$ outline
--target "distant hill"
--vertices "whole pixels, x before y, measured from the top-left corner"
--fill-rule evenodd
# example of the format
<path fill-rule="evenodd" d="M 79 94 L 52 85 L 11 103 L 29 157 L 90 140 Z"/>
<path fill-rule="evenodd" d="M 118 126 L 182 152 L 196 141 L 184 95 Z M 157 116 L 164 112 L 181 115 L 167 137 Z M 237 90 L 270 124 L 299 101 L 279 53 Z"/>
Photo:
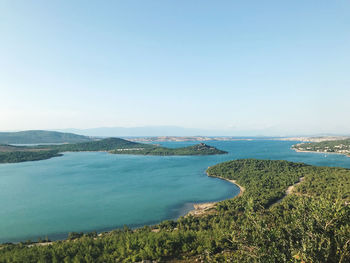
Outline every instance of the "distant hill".
<path fill-rule="evenodd" d="M 119 138 L 108 138 L 100 140 L 72 144 L 54 145 L 47 146 L 47 145 L 41 147 L 44 148 L 50 147 L 48 148 L 59 150 L 60 152 L 81 151 L 109 151 L 117 149 L 123 149 L 146 148 L 152 148 L 156 147 L 155 145 L 133 142 Z"/>
<path fill-rule="evenodd" d="M 56 130 L 63 132 L 69 132 L 88 136 L 107 137 L 144 137 L 167 136 L 231 136 L 240 135 L 249 136 L 252 134 L 247 134 L 243 132 L 238 133 L 234 131 L 229 129 L 225 130 L 215 130 L 195 128 L 187 128 L 175 126 L 142 126 L 140 127 L 101 127 L 85 129 L 70 129 Z"/>
<path fill-rule="evenodd" d="M 86 136 L 69 133 L 65 133 L 53 131 L 35 130 L 28 130 L 30 131 L 10 132 L 0 132 L 0 144 L 28 144 L 51 143 L 72 143 L 87 142 L 92 139 Z"/>
<path fill-rule="evenodd" d="M 70 132 L 78 134 L 90 136 L 109 137 L 123 137 L 146 136 L 185 136 L 189 135 L 193 136 L 202 135 L 213 135 L 222 134 L 215 131 L 209 131 L 201 129 L 193 129 L 174 126 L 145 126 L 143 127 L 102 127 L 86 129 L 72 129 L 58 130 L 64 132 Z"/>
<path fill-rule="evenodd" d="M 45 146 L 41 146 L 41 148 L 48 148 L 56 150 L 60 152 L 83 151 L 107 151 L 114 154 L 124 154 L 147 155 L 159 155 L 163 156 L 176 155 L 204 155 L 223 154 L 228 153 L 213 147 L 202 143 L 195 145 L 185 147 L 177 148 L 171 148 L 161 147 L 156 145 L 133 142 L 119 138 L 107 138 L 105 139 L 88 142 L 72 144 L 55 145 Z"/>
<path fill-rule="evenodd" d="M 228 152 L 224 151 L 223 151 L 211 146 L 202 143 L 194 145 L 185 147 L 177 148 L 169 148 L 156 146 L 144 148 L 117 149 L 113 151 L 111 151 L 111 153 L 118 154 L 126 154 L 147 155 L 170 156 L 177 155 L 205 155 L 224 154 Z M 138 144 L 141 145 L 145 145 L 143 144 Z"/>

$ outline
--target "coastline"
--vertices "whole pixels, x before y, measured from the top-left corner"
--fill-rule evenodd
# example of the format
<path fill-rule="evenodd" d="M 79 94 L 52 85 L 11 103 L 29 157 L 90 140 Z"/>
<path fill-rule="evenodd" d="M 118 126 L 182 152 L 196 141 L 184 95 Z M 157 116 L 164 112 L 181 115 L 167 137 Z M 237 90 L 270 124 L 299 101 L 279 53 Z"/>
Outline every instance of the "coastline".
<path fill-rule="evenodd" d="M 237 183 L 236 180 L 228 179 L 222 177 L 209 175 L 206 171 L 206 176 L 227 181 L 233 184 L 239 188 L 239 193 L 231 198 L 229 198 L 217 201 L 201 203 L 192 203 L 193 208 L 184 214 L 172 220 L 177 220 L 182 217 L 186 217 L 191 215 L 197 217 L 217 213 L 215 208 L 216 204 L 222 201 L 232 199 L 240 196 L 245 192 L 245 188 Z M 64 233 L 64 237 L 62 236 L 58 238 L 54 237 L 53 240 L 51 237 L 48 242 L 42 241 L 44 242 L 38 242 L 34 240 L 27 244 L 24 245 L 28 247 L 37 246 L 43 246 L 50 245 L 56 242 L 72 242 L 66 237 Z M 107 235 L 117 229 L 113 227 L 113 228 L 102 230 L 97 230 L 98 235 L 96 238 Z M 157 232 L 160 230 L 157 228 L 155 228 L 160 223 L 145 224 L 150 227 L 152 232 Z M 67 153 L 88 152 L 104 152 L 108 154 L 108 151 L 68 151 L 64 152 L 61 152 L 62 155 Z M 17 244 L 25 241 L 9 241 L 9 243 Z M 130 228 L 134 230 L 144 226 L 137 226 L 135 227 Z M 82 231 L 85 233 L 89 233 L 92 231 Z M 2 245 L 6 243 L 0 243 L 0 250 Z"/>
<path fill-rule="evenodd" d="M 188 212 L 185 216 L 185 217 L 190 216 L 200 217 L 201 216 L 215 213 L 216 211 L 215 207 L 218 202 L 221 202 L 219 201 L 214 201 L 216 202 L 197 203 L 193 204 L 194 209 Z M 244 187 L 238 184 L 236 180 L 228 179 L 222 177 L 209 175 L 206 171 L 207 176 L 210 177 L 219 179 L 227 181 L 233 184 L 239 188 L 240 190 L 239 194 L 233 197 L 234 198 L 241 196 L 244 193 L 245 189 Z M 210 168 L 209 166 L 208 169 Z"/>

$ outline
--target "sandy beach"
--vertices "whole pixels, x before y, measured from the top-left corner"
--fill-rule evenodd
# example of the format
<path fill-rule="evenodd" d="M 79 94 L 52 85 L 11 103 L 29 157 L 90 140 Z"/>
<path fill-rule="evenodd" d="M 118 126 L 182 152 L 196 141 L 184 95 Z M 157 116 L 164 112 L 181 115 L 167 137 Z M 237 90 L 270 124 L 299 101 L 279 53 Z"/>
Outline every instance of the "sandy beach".
<path fill-rule="evenodd" d="M 193 205 L 194 207 L 194 209 L 188 212 L 185 216 L 200 216 L 204 215 L 211 214 L 215 213 L 216 209 L 215 208 L 216 204 L 221 201 L 215 201 L 217 202 L 198 203 Z M 214 176 L 212 176 L 207 173 L 207 176 L 227 181 L 239 187 L 240 191 L 238 195 L 234 197 L 233 198 L 241 196 L 245 190 L 245 188 L 237 183 L 236 180 L 227 179 L 222 177 Z"/>

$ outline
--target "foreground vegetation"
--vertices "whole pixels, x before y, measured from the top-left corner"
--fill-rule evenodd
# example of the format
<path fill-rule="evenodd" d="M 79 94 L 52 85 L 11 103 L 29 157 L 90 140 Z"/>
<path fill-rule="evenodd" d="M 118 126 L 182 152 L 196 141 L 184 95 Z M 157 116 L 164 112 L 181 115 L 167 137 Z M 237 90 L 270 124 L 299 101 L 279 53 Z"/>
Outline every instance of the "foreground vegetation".
<path fill-rule="evenodd" d="M 303 143 L 297 144 L 293 146 L 293 149 L 300 151 L 322 152 L 327 153 L 336 153 L 345 154 L 349 156 L 350 156 L 350 138 L 342 140 L 325 141 L 314 143 Z"/>
<path fill-rule="evenodd" d="M 43 145 L 28 147 L 20 146 L 0 145 L 0 163 L 30 161 L 47 159 L 52 157 L 61 156 L 60 152 L 94 151 L 106 151 L 115 154 L 126 154 L 149 155 L 204 155 L 221 154 L 228 153 L 203 143 L 192 146 L 177 148 L 171 148 L 161 147 L 156 145 L 133 142 L 118 138 L 108 138 L 106 139 L 71 144 L 49 145 Z"/>
<path fill-rule="evenodd" d="M 154 227 L 145 227 L 134 230 L 126 228 L 114 231 L 97 236 L 96 233 L 82 234 L 71 234 L 69 240 L 56 242 L 46 246 L 30 246 L 23 244 L 6 244 L 0 248 L 0 262 L 136 262 L 144 259 L 177 262 L 193 262 L 199 260 L 205 262 L 350 262 L 350 170 L 341 168 L 317 167 L 293 162 L 246 159 L 222 163 L 208 169 L 208 174 L 234 180 L 246 188 L 244 195 L 218 203 L 216 214 L 199 217 L 183 217 L 176 221 L 165 221 Z M 298 181 L 300 177 L 304 177 L 303 182 L 295 188 L 293 194 L 287 196 L 280 202 L 275 202 L 283 197 L 288 186 Z"/>

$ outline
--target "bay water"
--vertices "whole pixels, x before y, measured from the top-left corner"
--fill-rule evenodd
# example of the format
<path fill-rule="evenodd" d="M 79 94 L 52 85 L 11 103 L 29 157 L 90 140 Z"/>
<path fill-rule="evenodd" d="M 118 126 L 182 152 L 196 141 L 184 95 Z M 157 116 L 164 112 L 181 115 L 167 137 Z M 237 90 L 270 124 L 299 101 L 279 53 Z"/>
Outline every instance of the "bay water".
<path fill-rule="evenodd" d="M 208 167 L 221 162 L 236 159 L 249 158 L 296 161 L 321 166 L 336 166 L 350 168 L 350 158 L 337 154 L 297 153 L 289 148 L 298 142 L 266 140 L 244 140 L 240 141 L 210 141 L 204 142 L 230 153 L 224 155 L 202 156 L 151 156 L 117 155 L 100 152 L 65 153 L 60 157 L 39 161 L 10 164 L 0 164 L 0 242 L 16 242 L 47 237 L 54 240 L 66 238 L 68 232 L 105 231 L 125 226 L 134 227 L 155 224 L 167 219 L 175 219 L 193 209 L 193 203 L 197 203 L 222 200 L 234 197 L 239 193 L 238 187 L 226 181 L 208 177 L 205 172 Z M 169 147 L 181 147 L 198 143 L 199 142 L 160 142 L 159 144 Z"/>

